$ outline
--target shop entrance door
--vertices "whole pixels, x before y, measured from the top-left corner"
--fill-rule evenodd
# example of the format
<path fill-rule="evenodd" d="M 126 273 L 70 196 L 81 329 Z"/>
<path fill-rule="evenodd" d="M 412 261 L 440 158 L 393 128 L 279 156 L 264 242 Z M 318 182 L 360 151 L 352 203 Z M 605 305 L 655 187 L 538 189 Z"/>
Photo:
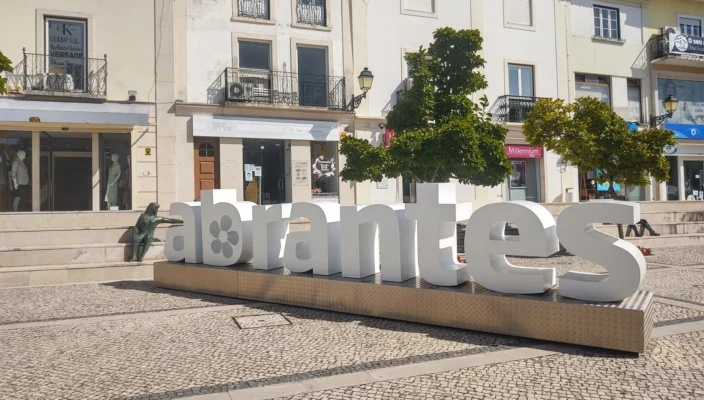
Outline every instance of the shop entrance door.
<path fill-rule="evenodd" d="M 259 204 L 278 204 L 286 202 L 286 184 L 285 151 L 284 141 L 279 140 L 243 139 L 243 152 L 245 168 L 244 175 L 244 199 Z M 262 176 L 257 176 L 256 167 L 260 167 Z"/>
<path fill-rule="evenodd" d="M 685 188 L 685 199 L 689 199 L 693 198 L 697 200 L 701 200 L 704 199 L 704 162 L 698 161 L 683 161 L 684 168 Z"/>
<path fill-rule="evenodd" d="M 42 211 L 92 211 L 92 161 L 91 138 L 86 138 L 80 135 L 72 136 L 60 133 L 49 134 L 43 131 L 40 141 L 40 202 Z"/>
<path fill-rule="evenodd" d="M 200 194 L 201 190 L 220 189 L 219 166 L 219 138 L 197 137 L 194 140 L 194 173 L 195 181 L 194 190 L 195 188 L 194 199 L 200 202 Z"/>
<path fill-rule="evenodd" d="M 538 160 L 534 159 L 516 159 L 511 160 L 513 171 L 508 180 L 509 186 L 509 200 L 523 200 L 535 202 L 539 202 L 540 200 Z"/>

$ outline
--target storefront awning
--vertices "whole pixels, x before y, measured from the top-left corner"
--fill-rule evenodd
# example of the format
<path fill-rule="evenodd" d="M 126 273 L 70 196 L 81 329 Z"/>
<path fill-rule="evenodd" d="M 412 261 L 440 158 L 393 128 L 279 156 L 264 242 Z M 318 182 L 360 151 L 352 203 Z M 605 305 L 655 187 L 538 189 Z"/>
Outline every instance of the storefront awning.
<path fill-rule="evenodd" d="M 31 101 L 15 99 L 0 99 L 0 122 L 28 122 L 31 118 L 36 117 L 43 123 L 101 124 L 108 125 L 148 125 L 148 104 L 103 103 L 99 104 L 87 103 L 43 101 Z"/>
<path fill-rule="evenodd" d="M 266 139 L 319 141 L 340 141 L 342 127 L 339 122 L 290 120 L 231 117 L 219 117 L 196 115 L 193 119 L 192 131 L 194 136 Z"/>

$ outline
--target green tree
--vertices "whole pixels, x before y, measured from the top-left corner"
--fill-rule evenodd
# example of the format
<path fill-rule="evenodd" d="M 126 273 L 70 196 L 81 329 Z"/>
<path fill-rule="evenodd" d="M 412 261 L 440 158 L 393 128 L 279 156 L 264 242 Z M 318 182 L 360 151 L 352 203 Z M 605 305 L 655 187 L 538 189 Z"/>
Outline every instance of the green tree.
<path fill-rule="evenodd" d="M 484 96 L 478 104 L 469 99 L 471 94 L 487 87 L 485 77 L 477 70 L 486 64 L 478 53 L 482 47 L 482 38 L 477 30 L 455 30 L 451 28 L 441 28 L 434 33 L 434 41 L 427 50 L 421 47 L 418 52 L 406 55 L 409 66 L 409 76 L 413 84 L 402 96 L 395 108 L 387 117 L 387 127 L 396 131 L 388 146 L 375 146 L 365 140 L 349 136 L 342 139 L 340 153 L 346 156 L 346 164 L 341 174 L 344 181 L 379 181 L 384 177 L 401 177 L 416 182 L 448 182 L 452 177 L 462 183 L 490 186 L 494 186 L 504 181 L 511 171 L 511 166 L 504 149 L 506 129 L 492 122 L 491 115 L 486 112 L 488 101 Z"/>
<path fill-rule="evenodd" d="M 528 142 L 535 146 L 541 146 L 556 153 L 582 170 L 599 170 L 609 181 L 609 192 L 613 198 L 617 198 L 613 183 L 638 186 L 647 185 L 650 175 L 660 182 L 668 180 L 669 164 L 661 150 L 666 146 L 676 144 L 672 131 L 656 128 L 650 128 L 639 131 L 631 131 L 624 119 L 618 116 L 610 106 L 596 99 L 586 97 L 577 99 L 573 104 L 565 104 L 562 100 L 540 99 L 524 124 L 524 133 Z"/>
<path fill-rule="evenodd" d="M 9 72 L 13 72 L 13 69 L 11 65 L 11 61 L 0 51 L 0 74 L 6 71 Z M 6 94 L 6 86 L 7 78 L 0 76 L 0 95 Z"/>

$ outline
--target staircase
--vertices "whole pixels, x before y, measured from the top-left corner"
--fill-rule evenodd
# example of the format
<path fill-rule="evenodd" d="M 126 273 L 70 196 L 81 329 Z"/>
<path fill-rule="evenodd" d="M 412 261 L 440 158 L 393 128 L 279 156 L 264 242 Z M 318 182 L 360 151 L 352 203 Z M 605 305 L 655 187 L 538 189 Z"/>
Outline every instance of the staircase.
<path fill-rule="evenodd" d="M 160 225 L 155 232 L 155 240 L 145 258 L 144 262 L 127 262 L 132 256 L 132 228 L 142 211 L 106 211 L 102 212 L 65 212 L 1 214 L 3 223 L 0 230 L 0 287 L 31 286 L 52 284 L 131 279 L 148 279 L 153 277 L 152 262 L 164 258 L 163 251 L 167 225 Z"/>
<path fill-rule="evenodd" d="M 655 231 L 662 236 L 652 236 L 646 231 L 643 237 L 638 238 L 633 235 L 625 239 L 631 243 L 644 247 L 656 247 L 699 244 L 704 244 L 704 202 L 688 201 L 690 202 L 641 202 L 641 218 L 647 220 Z M 557 220 L 561 211 L 573 204 L 543 204 Z M 466 221 L 458 224 L 458 252 L 464 252 L 464 232 Z M 609 225 L 597 224 L 597 229 L 614 236 L 618 236 L 618 229 L 616 225 Z M 623 226 L 625 235 L 628 226 Z"/>

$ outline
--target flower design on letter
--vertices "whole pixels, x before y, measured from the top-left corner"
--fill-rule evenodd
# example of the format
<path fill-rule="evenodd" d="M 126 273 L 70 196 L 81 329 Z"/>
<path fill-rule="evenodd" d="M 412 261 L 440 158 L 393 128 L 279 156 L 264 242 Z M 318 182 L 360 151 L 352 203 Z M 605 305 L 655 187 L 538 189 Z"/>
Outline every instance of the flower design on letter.
<path fill-rule="evenodd" d="M 211 243 L 211 249 L 216 255 L 221 253 L 228 259 L 232 257 L 234 252 L 232 246 L 236 245 L 239 241 L 239 234 L 235 231 L 229 231 L 232 227 L 232 219 L 226 215 L 221 218 L 219 225 L 217 221 L 212 222 L 209 228 L 210 233 L 214 239 Z"/>

